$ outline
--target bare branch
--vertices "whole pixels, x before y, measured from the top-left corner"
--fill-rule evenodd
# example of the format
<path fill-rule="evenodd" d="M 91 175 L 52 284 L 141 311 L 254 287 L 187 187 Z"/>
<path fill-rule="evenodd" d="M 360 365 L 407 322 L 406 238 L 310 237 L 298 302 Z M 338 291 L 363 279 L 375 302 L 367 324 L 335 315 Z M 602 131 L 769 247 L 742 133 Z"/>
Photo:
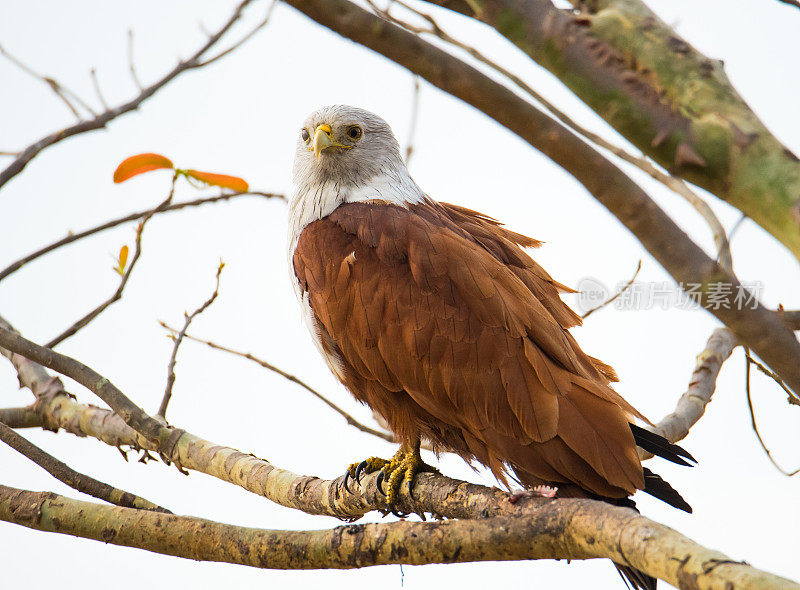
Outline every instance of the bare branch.
<path fill-rule="evenodd" d="M 800 8 L 800 0 L 779 0 L 777 1 L 798 8 Z"/>
<path fill-rule="evenodd" d="M 627 291 L 633 284 L 641 269 L 642 263 L 641 258 L 638 262 L 634 273 L 630 280 L 620 289 L 615 294 L 599 305 L 590 309 L 581 316 L 581 319 L 585 319 L 596 311 L 609 305 Z"/>
<path fill-rule="evenodd" d="M 800 405 L 800 396 L 796 395 L 793 391 L 789 389 L 780 376 L 753 358 L 749 353 L 749 348 L 748 351 L 747 356 L 749 363 L 755 365 L 757 369 L 777 383 L 788 395 L 788 402 L 793 405 Z"/>
<path fill-rule="evenodd" d="M 70 111 L 75 116 L 78 121 L 82 120 L 81 115 L 73 104 L 69 97 L 71 97 L 88 111 L 94 115 L 90 107 L 73 92 L 70 91 L 53 78 L 39 74 L 20 60 L 11 54 L 0 44 L 0 54 L 7 58 L 13 64 L 30 76 L 46 84 Z"/>
<path fill-rule="evenodd" d="M 268 24 L 270 18 L 277 0 L 272 0 L 263 19 L 245 35 L 232 45 L 215 56 L 208 59 L 194 67 L 204 67 L 220 59 L 244 44 L 254 35 Z"/>
<path fill-rule="evenodd" d="M 146 224 L 157 212 L 161 211 L 170 204 L 174 194 L 175 186 L 178 175 L 175 173 L 172 179 L 170 191 L 166 199 L 151 212 L 143 217 L 138 226 L 136 232 L 134 253 L 126 269 L 119 269 L 122 274 L 118 287 L 110 297 L 74 323 L 61 333 L 46 344 L 46 348 L 53 348 L 82 329 L 90 323 L 111 305 L 121 299 L 122 295 L 135 266 L 141 255 L 141 248 L 142 234 Z"/>
<path fill-rule="evenodd" d="M 165 390 L 157 415 L 162 418 L 165 418 L 166 410 L 172 395 L 172 389 L 176 378 L 174 371 L 179 347 L 182 342 L 188 328 L 195 317 L 201 314 L 215 301 L 219 293 L 220 277 L 225 264 L 221 261 L 216 272 L 216 281 L 215 288 L 212 294 L 203 304 L 190 314 L 184 313 L 185 320 L 183 328 L 177 334 L 174 338 L 174 344 L 170 359 L 168 366 L 167 384 Z"/>
<path fill-rule="evenodd" d="M 272 364 L 249 353 L 238 351 L 218 344 L 214 342 L 196 337 L 184 332 L 184 338 L 204 344 L 215 350 L 223 351 L 246 359 L 256 363 L 262 367 L 279 375 L 303 388 L 313 395 L 346 420 L 347 424 L 365 433 L 370 434 L 388 442 L 396 442 L 395 438 L 389 433 L 374 429 L 361 423 L 345 411 L 329 400 L 325 396 L 302 380 Z M 179 331 L 160 320 L 160 325 L 177 336 Z"/>
<path fill-rule="evenodd" d="M 100 87 L 96 72 L 96 70 L 93 66 L 90 71 L 91 80 L 96 93 L 98 99 L 102 106 L 107 112 L 110 108 L 103 95 Z"/>
<path fill-rule="evenodd" d="M 192 517 L 158 514 L 84 502 L 45 492 L 33 492 L 0 485 L 0 519 L 38 530 L 62 533 L 197 560 L 219 561 L 272 569 L 345 569 L 386 564 L 415 564 L 534 559 L 541 558 L 570 559 L 610 558 L 657 576 L 677 586 L 689 587 L 681 582 L 692 579 L 692 588 L 758 588 L 763 590 L 800 588 L 797 584 L 705 548 L 669 528 L 649 520 L 632 511 L 589 500 L 572 499 L 531 503 L 523 516 L 501 516 L 476 520 L 455 520 L 433 523 L 403 521 L 391 523 L 340 526 L 330 530 L 310 531 L 269 530 L 240 527 Z"/>
<path fill-rule="evenodd" d="M 31 407 L 14 407 L 10 408 L 0 408 L 0 421 L 12 428 L 16 429 L 23 428 L 44 428 L 44 422 L 41 416 Z"/>
<path fill-rule="evenodd" d="M 119 489 L 74 470 L 64 463 L 47 453 L 18 434 L 4 423 L 0 421 L 0 439 L 12 448 L 38 465 L 60 481 L 76 490 L 116 505 L 131 508 L 150 510 L 162 513 L 172 512 L 145 499 Z"/>
<path fill-rule="evenodd" d="M 16 332 L 0 326 L 0 352 L 13 361 L 18 355 L 70 377 L 94 393 L 110 406 L 114 411 L 134 432 L 134 442 L 144 442 L 169 453 L 174 439 L 180 436 L 180 432 L 162 424 L 147 414 L 127 397 L 107 379 L 82 363 L 52 350 L 29 341 Z M 21 382 L 26 386 L 36 386 L 36 383 Z M 65 396 L 55 395 L 49 399 L 62 398 Z M 35 371 L 40 375 L 42 371 Z M 22 380 L 23 374 L 19 373 Z"/>
<path fill-rule="evenodd" d="M 138 77 L 135 65 L 134 54 L 134 33 L 132 29 L 127 29 L 127 52 L 129 71 L 132 79 L 139 91 L 143 91 L 143 86 Z"/>
<path fill-rule="evenodd" d="M 420 93 L 420 85 L 419 76 L 414 76 L 413 81 L 414 81 L 411 114 L 411 115 L 405 153 L 405 162 L 408 167 L 414 151 L 414 141 L 416 133 L 419 107 Z"/>
<path fill-rule="evenodd" d="M 247 192 L 222 193 L 216 196 L 199 198 L 194 200 L 177 203 L 172 203 L 162 208 L 163 203 L 157 207 L 129 214 L 109 221 L 80 232 L 70 234 L 14 262 L 0 272 L 0 280 L 2 280 L 28 263 L 65 245 L 128 222 L 154 215 L 217 202 L 226 201 L 245 196 L 258 196 L 268 198 L 274 198 L 286 201 L 286 197 L 281 194 L 251 191 Z"/>
<path fill-rule="evenodd" d="M 751 421 L 751 425 L 754 432 L 760 445 L 770 461 L 777 470 L 787 477 L 791 477 L 800 472 L 800 468 L 790 472 L 781 467 L 775 460 L 765 443 L 759 431 L 755 417 L 754 408 L 751 396 L 750 385 L 750 368 L 751 364 L 756 364 L 762 372 L 774 377 L 774 376 L 764 370 L 763 366 L 752 358 L 748 349 L 745 347 L 745 385 L 746 395 Z"/>
<path fill-rule="evenodd" d="M 487 57 L 474 47 L 460 41 L 446 32 L 432 16 L 417 9 L 400 0 L 393 0 L 392 5 L 397 4 L 430 23 L 430 29 L 416 27 L 391 15 L 388 10 L 383 10 L 376 6 L 372 0 L 366 0 L 373 11 L 392 22 L 417 35 L 426 34 L 434 36 L 449 44 L 466 52 L 480 62 L 502 75 L 527 94 L 563 124 L 592 143 L 608 151 L 628 163 L 638 168 L 689 202 L 704 219 L 711 229 L 717 252 L 717 259 L 721 266 L 732 273 L 732 260 L 729 241 L 723 226 L 707 202 L 689 188 L 684 181 L 665 172 L 643 156 L 635 156 L 599 135 L 581 126 L 519 77 Z"/>
<path fill-rule="evenodd" d="M 738 343 L 733 333 L 725 328 L 717 328 L 709 338 L 703 351 L 697 356 L 695 368 L 691 376 L 687 390 L 678 400 L 675 410 L 664 418 L 651 430 L 673 443 L 682 440 L 703 415 L 706 407 L 711 400 L 716 388 L 716 380 L 723 364 L 730 356 Z M 650 459 L 653 455 L 640 449 L 639 454 L 641 459 Z"/>
<path fill-rule="evenodd" d="M 232 562 L 271 567 L 346 567 L 385 563 L 425 563 L 437 561 L 421 548 L 445 548 L 446 561 L 494 559 L 607 557 L 678 585 L 680 580 L 691 579 L 699 589 L 727 583 L 742 587 L 789 587 L 786 582 L 697 545 L 671 529 L 648 520 L 631 511 L 595 501 L 570 499 L 548 500 L 531 494 L 516 499 L 504 492 L 432 474 L 422 474 L 415 478 L 413 490 L 401 490 L 399 502 L 407 512 L 426 513 L 472 521 L 437 523 L 395 523 L 403 540 L 383 546 L 393 531 L 374 525 L 334 529 L 331 547 L 314 545 L 315 551 L 268 551 L 250 550 L 246 540 L 240 553 L 258 557 L 258 565 L 251 561 Z M 66 396 L 56 396 L 38 406 L 47 426 L 95 437 L 115 446 L 126 445 L 166 452 L 166 457 L 187 468 L 202 471 L 287 506 L 312 514 L 326 514 L 348 519 L 359 518 L 373 509 L 386 510 L 385 499 L 378 491 L 377 474 L 369 474 L 351 492 L 343 488 L 340 479 L 329 481 L 297 475 L 250 455 L 207 441 L 183 431 L 163 428 L 89 368 L 0 329 L 0 344 L 44 361 L 96 391 L 125 411 L 128 422 L 144 432 L 150 419 L 160 431 L 173 432 L 168 450 L 163 437 L 140 437 L 117 415 L 99 408 L 78 404 Z M 98 521 L 116 533 L 106 535 L 103 540 L 199 559 L 219 559 L 221 547 L 242 548 L 240 542 L 224 543 L 214 536 L 213 550 L 198 554 L 177 553 L 179 547 L 206 548 L 201 531 L 218 531 L 207 521 L 191 520 L 193 543 L 170 543 L 171 550 L 163 551 L 163 531 L 174 531 L 184 541 L 182 522 L 169 515 L 156 527 L 129 525 L 119 522 L 129 509 L 100 507 L 43 493 L 31 497 L 31 493 L 0 486 L 0 519 L 34 527 L 62 520 L 49 510 L 69 507 L 62 513 L 63 528 L 44 528 L 94 538 L 88 531 Z M 368 547 L 368 560 L 341 550 L 356 535 L 360 542 L 379 543 L 375 551 Z M 492 554 L 471 553 L 472 542 L 496 548 Z M 146 523 L 149 512 L 137 512 L 137 523 Z M 139 537 L 139 544 L 122 542 L 128 534 Z M 418 538 L 421 546 L 408 552 L 398 552 L 395 547 L 414 548 Z M 321 561 L 298 561 L 304 556 L 320 556 Z M 424 536 L 435 531 L 437 543 Z M 371 527 L 379 527 L 376 535 L 367 534 Z M 396 561 L 383 561 L 386 552 Z M 46 513 L 48 518 L 25 516 Z M 455 527 L 452 540 L 446 535 Z M 106 510 L 103 517 L 94 510 Z M 299 546 L 309 547 L 307 540 Z"/>
<path fill-rule="evenodd" d="M 706 255 L 642 189 L 610 161 L 561 125 L 507 88 L 450 54 L 346 0 L 285 0 L 289 4 L 321 24 L 384 55 L 422 77 L 432 84 L 472 105 L 515 133 L 548 156 L 574 176 L 636 236 L 642 244 L 680 284 L 700 286 L 700 304 L 732 330 L 740 341 L 750 346 L 784 381 L 793 391 L 800 392 L 800 344 L 776 313 L 756 302 L 743 308 L 731 299 L 721 306 L 708 305 L 711 284 L 724 284 L 730 287 L 730 292 L 751 295 L 732 274 Z"/>
<path fill-rule="evenodd" d="M 145 101 L 178 76 L 187 71 L 197 67 L 203 55 L 209 51 L 230 29 L 240 18 L 243 10 L 253 0 L 242 0 L 226 23 L 213 35 L 187 60 L 179 62 L 174 68 L 155 83 L 145 88 L 133 99 L 117 107 L 105 111 L 93 119 L 84 121 L 51 134 L 30 145 L 5 169 L 0 174 L 0 188 L 12 178 L 21 172 L 29 162 L 43 150 L 65 139 L 81 133 L 103 128 L 111 121 L 120 116 L 136 109 Z"/>

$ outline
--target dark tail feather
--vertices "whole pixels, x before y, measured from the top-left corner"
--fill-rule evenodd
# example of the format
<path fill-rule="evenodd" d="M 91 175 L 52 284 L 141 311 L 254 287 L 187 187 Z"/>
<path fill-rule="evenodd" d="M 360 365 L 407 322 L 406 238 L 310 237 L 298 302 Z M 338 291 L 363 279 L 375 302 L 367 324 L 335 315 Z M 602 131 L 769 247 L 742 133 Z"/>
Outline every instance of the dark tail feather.
<path fill-rule="evenodd" d="M 614 563 L 615 566 L 627 587 L 632 590 L 656 590 L 657 586 L 657 579 L 646 574 L 630 566 L 625 566 Z"/>
<path fill-rule="evenodd" d="M 670 484 L 647 468 L 643 468 L 645 480 L 645 486 L 643 491 L 669 504 L 674 507 L 692 514 L 692 508 Z"/>
<path fill-rule="evenodd" d="M 663 437 L 657 434 L 631 423 L 630 428 L 634 436 L 635 443 L 643 449 L 655 455 L 668 460 L 674 463 L 686 466 L 692 465 L 684 459 L 687 459 L 693 463 L 697 463 L 690 453 L 681 447 L 671 443 Z"/>

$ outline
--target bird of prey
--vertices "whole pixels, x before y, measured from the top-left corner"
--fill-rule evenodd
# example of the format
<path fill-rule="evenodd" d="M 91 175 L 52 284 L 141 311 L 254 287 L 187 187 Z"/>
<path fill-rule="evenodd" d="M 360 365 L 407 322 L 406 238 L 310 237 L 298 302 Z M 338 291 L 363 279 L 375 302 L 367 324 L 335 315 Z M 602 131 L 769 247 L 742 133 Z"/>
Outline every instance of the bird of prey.
<path fill-rule="evenodd" d="M 554 279 L 524 251 L 540 242 L 509 230 L 490 217 L 456 205 L 437 202 L 426 195 L 411 178 L 389 125 L 376 115 L 359 108 L 337 105 L 318 109 L 307 118 L 299 132 L 294 163 L 289 246 L 292 277 L 310 333 L 329 368 L 354 396 L 382 416 L 402 445 L 391 461 L 374 457 L 350 467 L 345 478 L 379 470 L 390 506 L 396 501 L 399 487 L 427 467 L 420 457 L 420 440 L 428 440 L 435 450 L 449 451 L 487 466 L 504 485 L 510 477 L 529 489 L 546 483 L 557 487 L 557 497 L 592 497 L 625 506 L 634 506 L 628 497 L 639 489 L 688 512 L 691 508 L 671 486 L 640 463 L 637 446 L 682 465 L 694 460 L 686 451 L 632 422 L 647 420 L 609 385 L 617 379 L 612 368 L 583 352 L 568 330 L 581 320 L 560 298 L 560 293 L 572 291 Z M 635 588 L 655 588 L 655 580 L 631 568 L 617 566 Z"/>

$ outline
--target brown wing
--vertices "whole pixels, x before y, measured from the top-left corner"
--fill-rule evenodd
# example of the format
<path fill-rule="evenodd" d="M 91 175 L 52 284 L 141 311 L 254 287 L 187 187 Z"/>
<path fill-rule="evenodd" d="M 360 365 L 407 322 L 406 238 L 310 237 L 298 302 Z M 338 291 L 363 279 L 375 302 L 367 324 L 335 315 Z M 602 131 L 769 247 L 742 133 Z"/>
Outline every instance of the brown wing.
<path fill-rule="evenodd" d="M 401 436 L 423 435 L 444 446 L 489 466 L 501 480 L 506 463 L 523 479 L 574 483 L 603 496 L 624 497 L 645 484 L 627 420 L 638 413 L 607 385 L 611 370 L 583 353 L 566 328 L 580 321 L 558 297 L 563 288 L 518 247 L 536 245 L 535 241 L 500 227 L 495 221 L 465 209 L 430 202 L 406 208 L 372 202 L 346 204 L 302 230 L 293 258 L 295 273 L 308 296 L 324 348 L 342 364 L 344 382 L 354 395 L 378 411 Z"/>

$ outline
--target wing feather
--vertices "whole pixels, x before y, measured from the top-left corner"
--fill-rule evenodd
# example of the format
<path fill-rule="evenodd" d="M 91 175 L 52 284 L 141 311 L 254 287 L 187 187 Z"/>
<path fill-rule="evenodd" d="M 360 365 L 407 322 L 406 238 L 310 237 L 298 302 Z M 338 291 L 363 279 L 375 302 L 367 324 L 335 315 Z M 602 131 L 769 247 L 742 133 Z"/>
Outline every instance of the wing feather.
<path fill-rule="evenodd" d="M 432 202 L 407 208 L 373 202 L 340 205 L 331 215 L 308 225 L 300 235 L 293 257 L 294 269 L 325 339 L 329 339 L 344 368 L 343 382 L 354 394 L 380 412 L 397 433 L 420 433 L 440 444 L 487 465 L 502 481 L 504 465 L 509 464 L 520 478 L 575 483 L 595 493 L 621 497 L 645 485 L 626 417 L 640 414 L 607 385 L 614 370 L 583 353 L 567 329 L 580 320 L 559 298 L 565 287 L 555 281 L 520 248 L 536 246 L 539 242 L 502 228 L 496 221 L 466 209 Z"/>

